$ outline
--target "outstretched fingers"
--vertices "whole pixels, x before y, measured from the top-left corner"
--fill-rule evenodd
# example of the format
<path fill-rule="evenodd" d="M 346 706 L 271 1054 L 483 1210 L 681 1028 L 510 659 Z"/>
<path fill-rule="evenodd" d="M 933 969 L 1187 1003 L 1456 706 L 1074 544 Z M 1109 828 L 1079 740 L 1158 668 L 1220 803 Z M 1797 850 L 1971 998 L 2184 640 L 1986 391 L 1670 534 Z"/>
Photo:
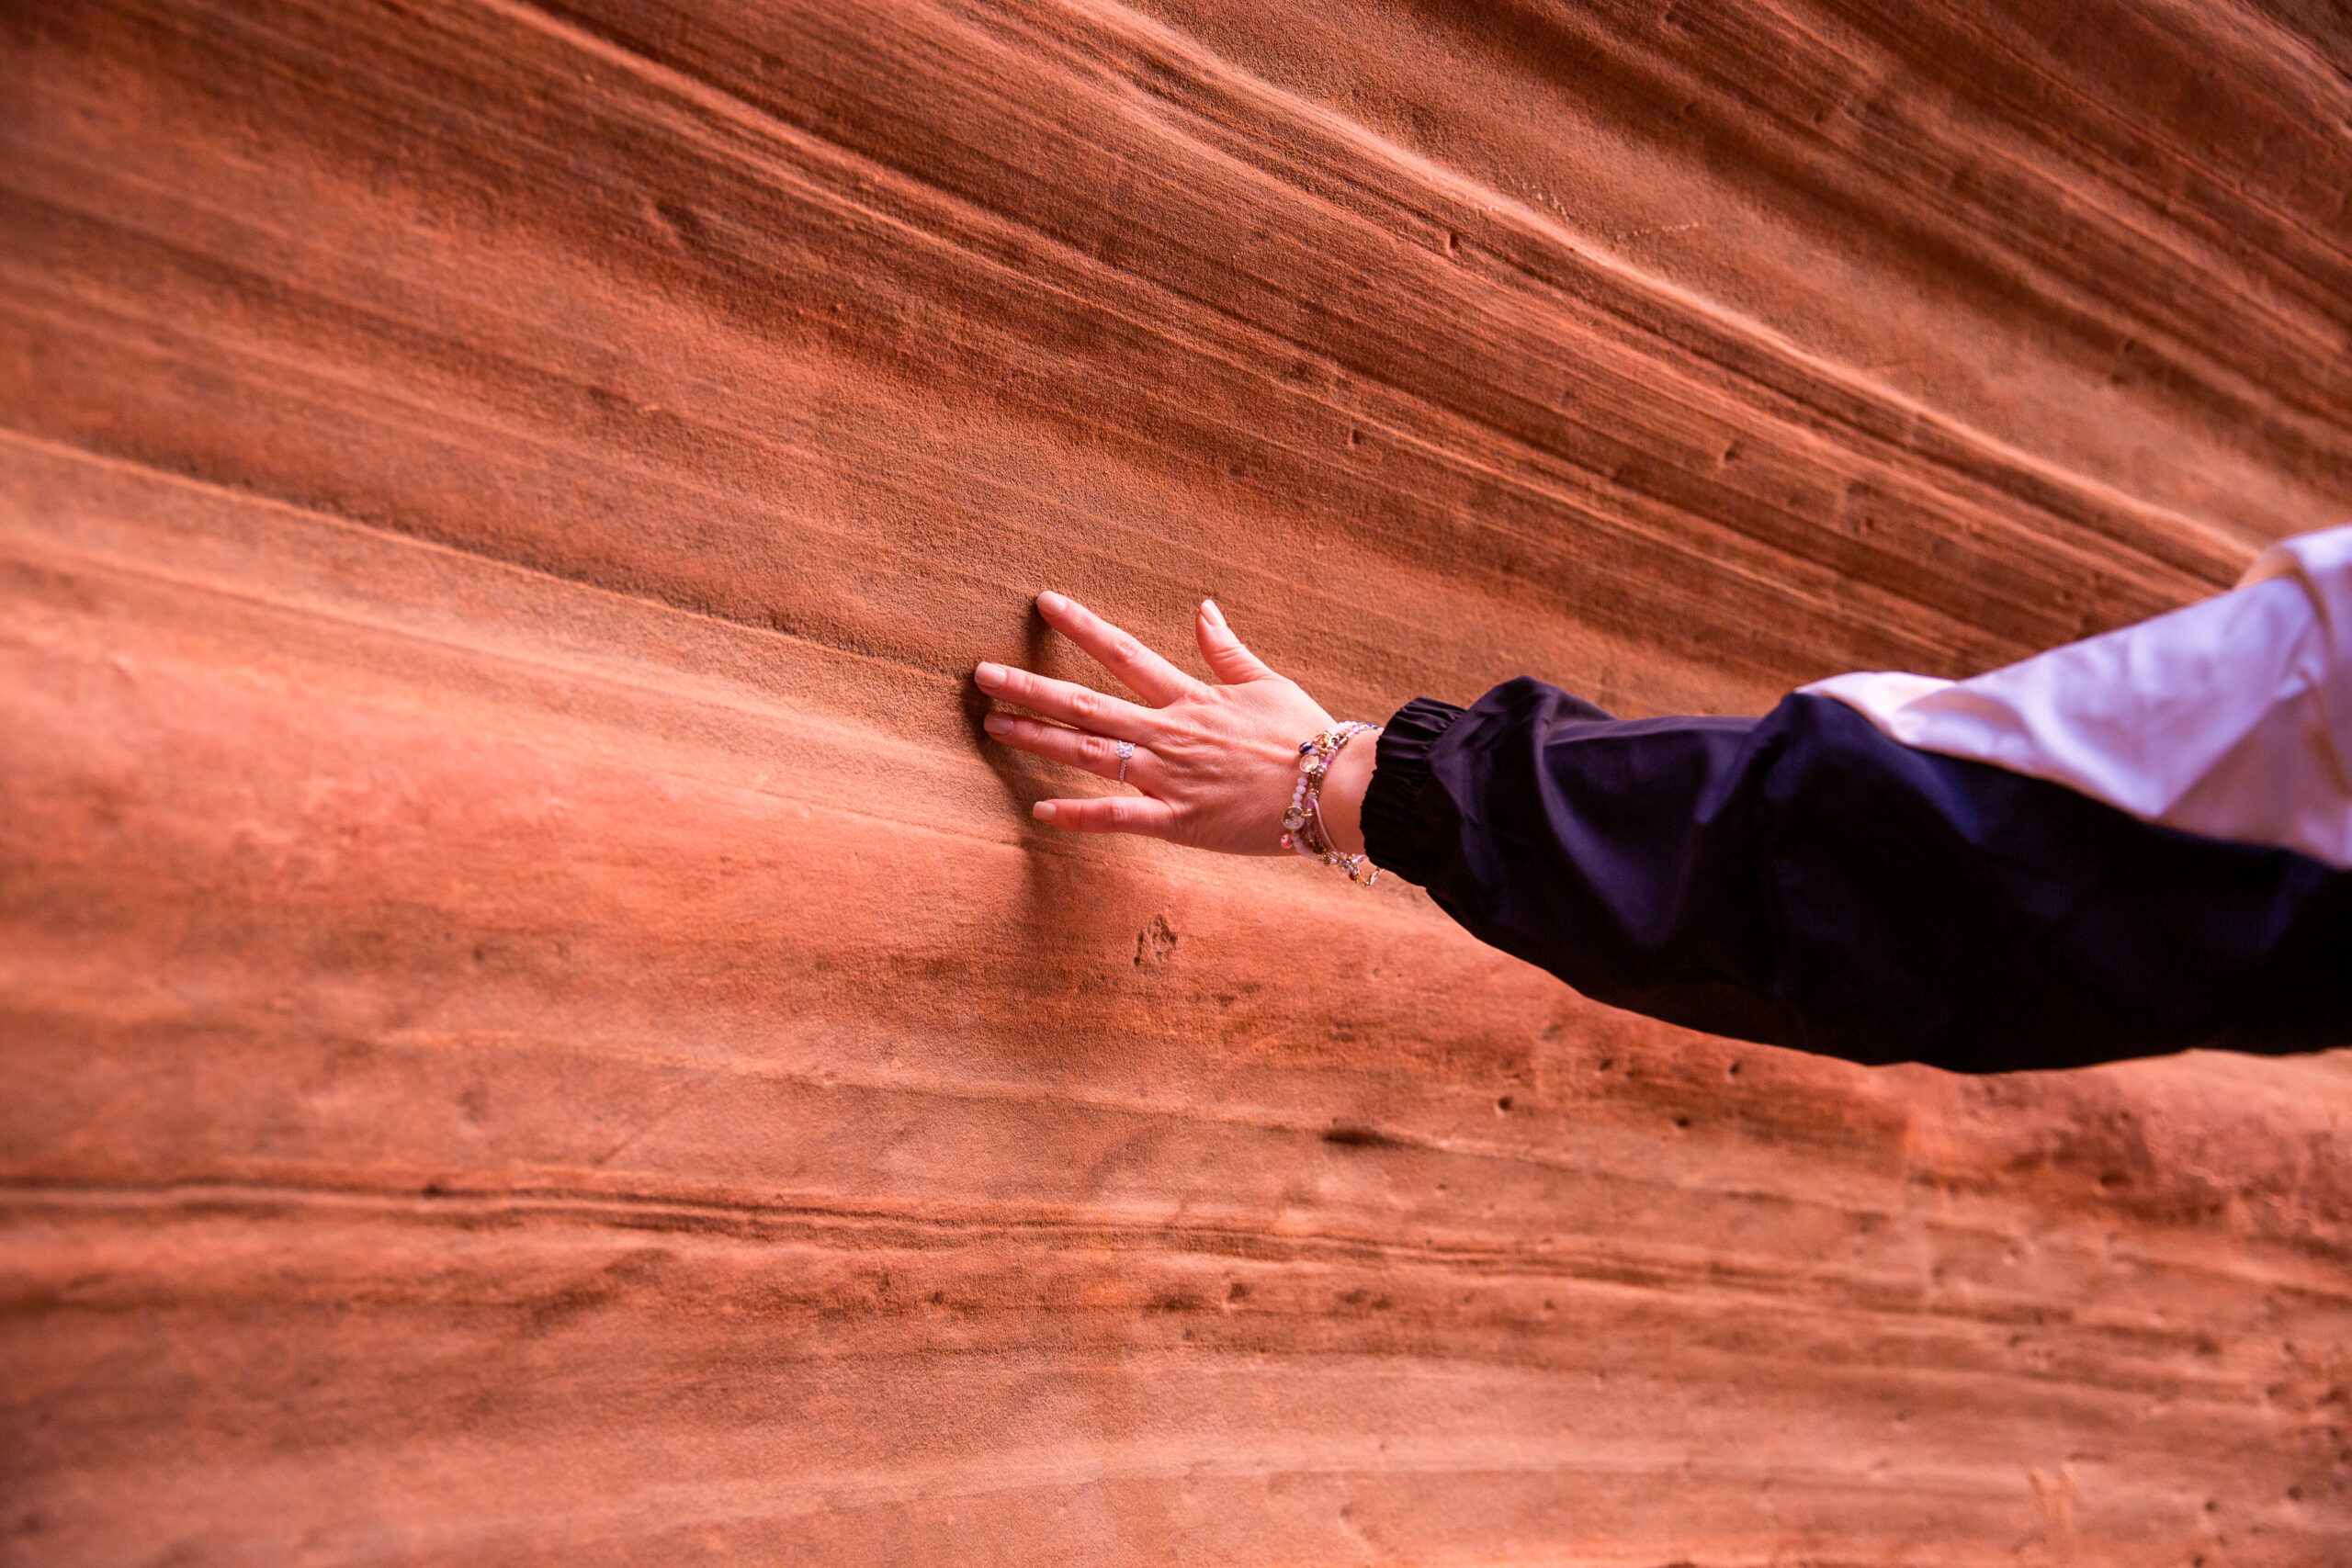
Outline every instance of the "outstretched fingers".
<path fill-rule="evenodd" d="M 1033 672 L 991 662 L 982 662 L 974 670 L 975 683 L 990 696 L 1010 702 L 1088 731 L 1119 739 L 1148 740 L 1159 721 L 1153 710 L 1107 695 L 1076 683 L 1040 676 Z"/>
<path fill-rule="evenodd" d="M 1172 806 L 1147 795 L 1114 795 L 1095 798 L 1038 801 L 1032 808 L 1033 817 L 1040 822 L 1067 830 L 1101 833 L 1133 833 L 1164 840 L 1174 837 L 1178 817 Z"/>
<path fill-rule="evenodd" d="M 1048 591 L 1038 595 L 1036 604 L 1047 624 L 1071 639 L 1129 688 L 1155 706 L 1163 705 L 1197 688 L 1200 683 L 1130 634 L 1104 620 L 1068 596 Z"/>
<path fill-rule="evenodd" d="M 1132 745 L 1124 770 L 1115 741 L 1111 739 L 1009 714 L 992 713 L 985 719 L 985 728 L 993 738 L 1012 747 L 1076 766 L 1108 779 L 1118 780 L 1125 773 L 1125 782 L 1141 786 L 1141 772 L 1153 761 L 1150 751 Z"/>

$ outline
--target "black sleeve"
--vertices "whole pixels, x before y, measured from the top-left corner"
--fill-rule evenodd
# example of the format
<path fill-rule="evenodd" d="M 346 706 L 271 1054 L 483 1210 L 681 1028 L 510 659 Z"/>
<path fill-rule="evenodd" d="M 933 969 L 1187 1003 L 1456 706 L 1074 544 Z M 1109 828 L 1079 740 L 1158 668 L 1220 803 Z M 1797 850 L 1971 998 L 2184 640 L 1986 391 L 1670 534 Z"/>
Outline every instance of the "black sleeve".
<path fill-rule="evenodd" d="M 1422 886 L 1480 939 L 1544 967 L 1594 999 L 1713 1032 L 1875 1063 L 1912 1060 L 1973 1073 L 2065 1066 L 2206 1044 L 2278 1053 L 2352 1043 L 2352 876 L 2290 852 L 2211 840 L 2147 824 L 2058 784 L 1901 746 L 1835 699 L 1794 694 L 1764 718 L 1620 721 L 1555 688 L 1524 677 L 1498 687 L 1466 710 L 1422 698 L 1406 705 L 1384 731 L 1363 813 L 1373 862 Z"/>

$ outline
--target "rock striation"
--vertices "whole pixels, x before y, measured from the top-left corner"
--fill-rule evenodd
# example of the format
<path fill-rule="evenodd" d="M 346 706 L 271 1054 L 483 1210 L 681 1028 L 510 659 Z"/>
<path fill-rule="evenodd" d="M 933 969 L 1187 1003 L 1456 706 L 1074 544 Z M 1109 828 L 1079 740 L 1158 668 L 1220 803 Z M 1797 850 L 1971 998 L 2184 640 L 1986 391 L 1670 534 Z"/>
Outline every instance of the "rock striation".
<path fill-rule="evenodd" d="M 967 669 L 984 657 L 1083 672 L 1027 607 L 1058 586 L 1174 649 L 1204 593 L 1265 656 L 1350 716 L 1536 671 L 1622 712 L 1758 711 L 1790 684 L 1853 667 L 1964 673 L 2222 588 L 2263 541 L 2352 513 L 2352 26 L 2316 1 L 1638 1 L 1192 0 L 71 0 L 0 16 L 0 1555 L 17 1562 L 907 1563 L 2312 1564 L 2352 1557 L 2352 1062 L 2199 1055 L 2006 1080 L 1855 1068 L 1619 1016 L 1467 940 L 1413 889 L 1033 830 L 1024 807 L 1069 782 L 982 742 Z"/>

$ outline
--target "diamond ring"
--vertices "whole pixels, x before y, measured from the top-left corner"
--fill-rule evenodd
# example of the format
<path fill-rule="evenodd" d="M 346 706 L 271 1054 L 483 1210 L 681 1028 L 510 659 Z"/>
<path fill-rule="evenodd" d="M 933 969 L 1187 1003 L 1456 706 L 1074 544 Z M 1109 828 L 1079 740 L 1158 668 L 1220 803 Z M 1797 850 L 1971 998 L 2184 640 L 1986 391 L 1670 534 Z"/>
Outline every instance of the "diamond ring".
<path fill-rule="evenodd" d="M 1122 740 L 1117 743 L 1114 749 L 1114 753 L 1119 760 L 1117 781 L 1122 784 L 1125 782 L 1127 766 L 1136 750 L 1136 743 L 1130 740 Z"/>

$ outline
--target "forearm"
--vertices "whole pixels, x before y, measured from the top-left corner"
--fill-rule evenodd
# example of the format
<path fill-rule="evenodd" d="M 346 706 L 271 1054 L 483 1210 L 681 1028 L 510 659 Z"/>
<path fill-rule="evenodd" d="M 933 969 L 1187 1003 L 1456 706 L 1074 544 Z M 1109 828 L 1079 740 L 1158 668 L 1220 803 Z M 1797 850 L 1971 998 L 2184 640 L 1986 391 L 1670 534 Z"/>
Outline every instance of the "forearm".
<path fill-rule="evenodd" d="M 1794 694 L 1765 718 L 1621 721 L 1536 681 L 1507 682 L 1467 711 L 1419 700 L 1396 714 L 1376 742 L 1345 726 L 1249 651 L 1207 601 L 1194 620 L 1206 682 L 1057 593 L 1041 594 L 1039 612 L 1136 694 L 1138 703 L 990 662 L 974 672 L 979 687 L 1026 713 L 991 712 L 987 728 L 1002 741 L 1128 787 L 1121 793 L 1036 800 L 1033 817 L 1061 830 L 1141 833 L 1227 853 L 1279 854 L 1304 843 L 1361 879 L 1360 857 L 1425 887 L 1470 931 L 1602 1001 L 1708 1031 L 1875 1062 L 1916 1060 L 1973 1072 L 2068 1066 L 2208 1043 L 2273 1052 L 2352 1043 L 2352 795 L 2343 779 L 2352 738 L 2352 527 L 2284 542 L 2238 592 L 1958 683 L 1866 671 Z"/>
<path fill-rule="evenodd" d="M 1533 681 L 1500 686 L 1465 713 L 1415 704 L 1392 720 L 1363 811 L 1374 863 L 1419 883 L 1476 935 L 1550 970 L 1594 998 L 1705 1030 L 1869 1061 L 1921 1060 L 1963 1071 L 2067 1066 L 2211 1042 L 2257 1049 L 2306 1049 L 2352 1027 L 2352 1000 L 2328 958 L 2352 942 L 2352 880 L 2299 856 L 2170 834 L 2048 783 L 1899 746 L 1833 700 L 1795 696 L 1766 719 L 1618 721 Z"/>

